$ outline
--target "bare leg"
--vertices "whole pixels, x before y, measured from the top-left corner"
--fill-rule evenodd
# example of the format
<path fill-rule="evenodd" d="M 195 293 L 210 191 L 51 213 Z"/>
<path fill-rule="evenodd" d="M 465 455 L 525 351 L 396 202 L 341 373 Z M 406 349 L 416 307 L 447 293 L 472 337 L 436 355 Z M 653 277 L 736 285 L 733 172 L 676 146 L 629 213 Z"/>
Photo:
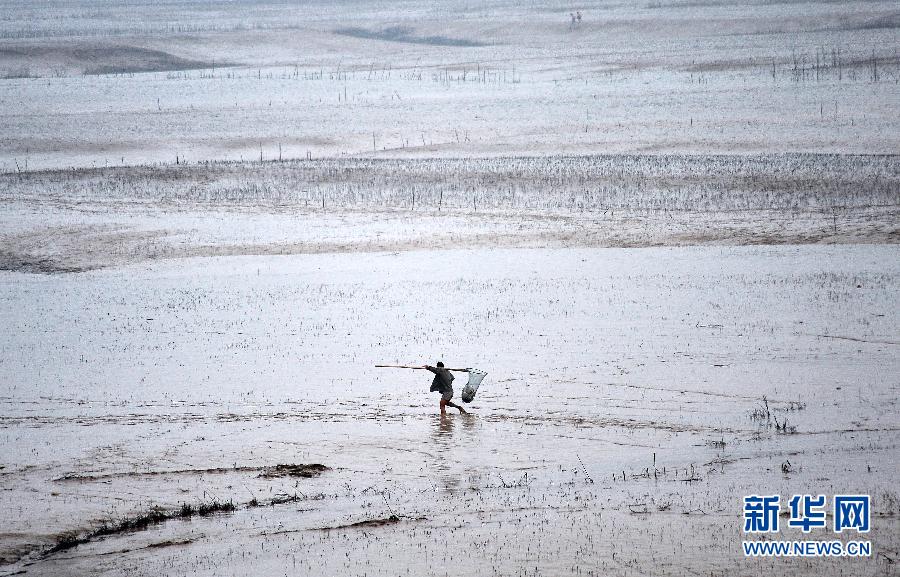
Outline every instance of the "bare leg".
<path fill-rule="evenodd" d="M 446 415 L 446 411 L 445 406 L 450 402 L 443 399 L 441 399 L 440 402 L 440 413 L 442 416 Z"/>
<path fill-rule="evenodd" d="M 460 411 L 461 414 L 465 414 L 467 412 L 463 407 L 456 404 L 450 401 L 445 402 L 449 406 L 456 408 Z"/>

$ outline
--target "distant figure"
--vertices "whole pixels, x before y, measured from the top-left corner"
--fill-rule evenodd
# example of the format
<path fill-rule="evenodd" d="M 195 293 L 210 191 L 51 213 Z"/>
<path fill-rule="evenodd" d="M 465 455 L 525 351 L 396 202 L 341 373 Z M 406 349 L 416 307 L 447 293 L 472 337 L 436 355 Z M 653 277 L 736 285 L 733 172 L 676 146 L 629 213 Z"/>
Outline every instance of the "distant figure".
<path fill-rule="evenodd" d="M 580 11 L 578 11 L 577 10 L 576 15 L 577 24 L 580 25 L 582 19 L 582 15 Z"/>
<path fill-rule="evenodd" d="M 570 24 L 570 28 L 574 28 L 576 25 L 576 14 L 574 13 L 570 13 L 571 22 Z"/>
<path fill-rule="evenodd" d="M 445 407 L 448 406 L 456 408 L 462 413 L 467 413 L 461 406 L 457 405 L 451 401 L 454 394 L 452 383 L 454 377 L 449 370 L 445 369 L 443 362 L 438 361 L 436 367 L 425 365 L 424 368 L 435 374 L 430 390 L 432 392 L 436 391 L 441 393 L 440 408 L 441 415 L 445 415 L 446 411 Z"/>

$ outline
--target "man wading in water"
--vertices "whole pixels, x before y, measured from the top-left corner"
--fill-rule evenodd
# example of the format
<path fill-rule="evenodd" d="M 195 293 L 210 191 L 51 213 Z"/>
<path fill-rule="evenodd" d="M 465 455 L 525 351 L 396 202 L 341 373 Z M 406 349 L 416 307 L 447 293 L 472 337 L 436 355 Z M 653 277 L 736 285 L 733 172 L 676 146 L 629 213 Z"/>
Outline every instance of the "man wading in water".
<path fill-rule="evenodd" d="M 437 391 L 441 393 L 440 408 L 441 415 L 445 415 L 446 411 L 445 407 L 448 406 L 456 408 L 462 413 L 467 413 L 462 407 L 450 401 L 454 393 L 452 385 L 454 377 L 444 366 L 443 362 L 438 361 L 436 368 L 425 364 L 424 368 L 435 374 L 430 390 L 432 392 Z"/>

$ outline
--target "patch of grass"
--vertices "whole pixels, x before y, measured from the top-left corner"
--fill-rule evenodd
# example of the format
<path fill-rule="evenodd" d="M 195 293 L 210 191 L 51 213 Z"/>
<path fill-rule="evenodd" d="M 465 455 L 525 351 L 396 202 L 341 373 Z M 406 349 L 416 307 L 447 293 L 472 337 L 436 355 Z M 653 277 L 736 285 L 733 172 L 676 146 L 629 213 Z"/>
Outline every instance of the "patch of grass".
<path fill-rule="evenodd" d="M 201 503 L 197 509 L 197 514 L 201 516 L 208 516 L 220 512 L 233 512 L 236 508 L 232 501 L 222 502 L 215 500 L 205 503 Z"/>
<path fill-rule="evenodd" d="M 776 416 L 775 421 L 775 428 L 777 433 L 786 434 L 793 434 L 797 432 L 797 427 L 788 424 L 788 420 L 785 418 L 780 424 Z"/>
<path fill-rule="evenodd" d="M 237 509 L 232 501 L 213 500 L 208 502 L 203 502 L 195 506 L 184 502 L 179 509 L 168 511 L 159 507 L 153 507 L 147 511 L 136 516 L 114 521 L 105 522 L 96 529 L 85 533 L 81 533 L 77 531 L 69 531 L 59 535 L 55 544 L 42 555 L 46 557 L 57 552 L 71 549 L 101 537 L 123 533 L 146 530 L 150 527 L 172 519 L 187 519 L 196 515 L 207 516 L 221 512 L 231 513 Z"/>
<path fill-rule="evenodd" d="M 259 476 L 265 478 L 292 477 L 297 477 L 308 478 L 316 476 L 320 474 L 324 471 L 328 470 L 327 466 L 319 464 L 278 464 L 263 471 Z"/>
<path fill-rule="evenodd" d="M 45 556 L 61 551 L 63 551 L 74 548 L 82 544 L 87 543 L 89 539 L 87 537 L 83 537 L 76 531 L 68 531 L 57 536 L 57 541 L 50 549 L 45 552 Z"/>
<path fill-rule="evenodd" d="M 751 420 L 758 421 L 762 421 L 769 422 L 771 419 L 771 412 L 768 403 L 767 398 L 763 395 L 762 400 L 763 405 L 754 408 L 751 412 L 750 416 Z"/>
<path fill-rule="evenodd" d="M 126 532 L 143 530 L 149 527 L 163 522 L 176 516 L 158 507 L 153 507 L 147 512 L 131 518 L 126 518 L 114 523 L 104 525 L 90 535 L 90 537 L 96 537 Z"/>

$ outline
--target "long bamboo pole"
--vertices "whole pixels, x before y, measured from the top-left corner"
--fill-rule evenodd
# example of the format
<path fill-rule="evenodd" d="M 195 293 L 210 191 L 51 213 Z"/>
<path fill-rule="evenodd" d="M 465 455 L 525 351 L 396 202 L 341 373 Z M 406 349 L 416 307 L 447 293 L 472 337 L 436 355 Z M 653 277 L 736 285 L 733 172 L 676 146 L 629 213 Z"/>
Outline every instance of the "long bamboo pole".
<path fill-rule="evenodd" d="M 378 368 L 394 368 L 417 369 L 425 369 L 425 366 L 401 365 L 396 365 L 376 364 L 375 367 Z M 467 372 L 470 370 L 467 368 L 448 368 L 444 367 L 447 371 Z"/>

